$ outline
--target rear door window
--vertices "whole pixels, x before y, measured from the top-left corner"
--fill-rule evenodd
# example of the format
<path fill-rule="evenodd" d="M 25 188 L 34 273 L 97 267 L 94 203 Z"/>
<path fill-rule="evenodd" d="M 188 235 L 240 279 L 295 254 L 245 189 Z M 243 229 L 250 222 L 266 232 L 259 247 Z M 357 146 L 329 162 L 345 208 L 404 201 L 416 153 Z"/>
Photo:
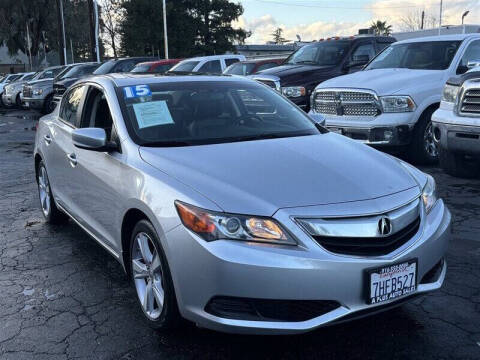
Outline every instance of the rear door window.
<path fill-rule="evenodd" d="M 220 60 L 210 60 L 212 61 L 208 61 L 204 64 L 198 69 L 198 72 L 207 73 L 218 74 L 222 72 L 222 68 L 221 65 Z"/>

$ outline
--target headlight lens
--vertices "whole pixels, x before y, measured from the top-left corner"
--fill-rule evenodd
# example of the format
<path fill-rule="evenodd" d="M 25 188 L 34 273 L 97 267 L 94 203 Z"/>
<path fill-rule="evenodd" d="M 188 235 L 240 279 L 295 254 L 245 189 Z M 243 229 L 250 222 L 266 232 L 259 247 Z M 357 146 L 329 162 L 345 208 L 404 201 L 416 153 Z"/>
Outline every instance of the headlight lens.
<path fill-rule="evenodd" d="M 432 176 L 428 175 L 427 176 L 427 181 L 423 189 L 422 194 L 422 199 L 427 213 L 432 209 L 436 202 L 438 198 L 437 196 L 436 187 L 435 181 Z"/>
<path fill-rule="evenodd" d="M 37 89 L 33 90 L 33 95 L 41 95 L 43 93 L 43 89 Z"/>
<path fill-rule="evenodd" d="M 442 102 L 443 101 L 449 103 L 455 103 L 457 96 L 459 92 L 460 87 L 446 84 L 443 90 Z"/>
<path fill-rule="evenodd" d="M 389 113 L 411 112 L 415 110 L 416 106 L 413 100 L 408 96 L 384 96 L 380 98 L 384 112 Z"/>
<path fill-rule="evenodd" d="M 305 88 L 300 86 L 296 86 L 298 87 L 283 87 L 282 90 L 282 94 L 288 97 L 298 97 L 305 96 L 306 92 Z"/>
<path fill-rule="evenodd" d="M 297 245 L 296 241 L 273 219 L 267 218 L 208 211 L 176 200 L 175 205 L 178 213 L 184 226 L 208 242 L 222 239 L 269 243 L 285 245 Z"/>

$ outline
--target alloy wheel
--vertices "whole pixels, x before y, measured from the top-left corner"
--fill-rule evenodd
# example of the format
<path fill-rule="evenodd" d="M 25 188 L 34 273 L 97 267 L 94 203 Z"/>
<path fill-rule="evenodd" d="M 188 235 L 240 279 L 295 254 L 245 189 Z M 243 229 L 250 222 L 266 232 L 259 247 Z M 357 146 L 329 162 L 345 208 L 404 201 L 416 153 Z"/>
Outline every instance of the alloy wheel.
<path fill-rule="evenodd" d="M 40 200 L 42 211 L 45 217 L 48 217 L 50 213 L 50 207 L 51 203 L 50 200 L 51 198 L 49 182 L 45 167 L 41 165 L 38 180 L 38 184 Z"/>
<path fill-rule="evenodd" d="M 157 320 L 160 316 L 163 309 L 165 298 L 163 278 L 160 254 L 153 241 L 149 235 L 144 232 L 139 232 L 135 238 L 132 251 L 132 269 L 133 277 L 138 297 L 144 312 L 150 320 Z"/>
<path fill-rule="evenodd" d="M 427 124 L 427 125 L 425 129 L 424 138 L 424 145 L 426 153 L 433 158 L 436 158 L 438 155 L 438 150 L 437 145 L 434 140 L 433 131 L 433 127 L 431 121 Z"/>

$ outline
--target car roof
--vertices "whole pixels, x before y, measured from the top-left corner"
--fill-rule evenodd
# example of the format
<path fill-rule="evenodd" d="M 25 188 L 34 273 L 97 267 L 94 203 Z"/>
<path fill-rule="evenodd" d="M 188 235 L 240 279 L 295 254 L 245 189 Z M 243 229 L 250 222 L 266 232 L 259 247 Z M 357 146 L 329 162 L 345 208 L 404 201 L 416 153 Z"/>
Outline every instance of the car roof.
<path fill-rule="evenodd" d="M 198 74 L 178 75 L 171 74 L 169 75 L 155 75 L 147 73 L 110 73 L 112 74 L 99 75 L 88 78 L 88 81 L 98 82 L 101 83 L 105 81 L 110 81 L 117 87 L 132 86 L 145 84 L 162 83 L 182 82 L 205 81 L 211 81 L 234 82 L 243 81 L 254 82 L 256 81 L 246 78 L 220 74 L 216 75 L 196 75 Z"/>
<path fill-rule="evenodd" d="M 252 59 L 250 59 L 243 61 L 238 62 L 241 63 L 248 63 L 259 64 L 269 62 L 283 61 L 288 57 L 273 57 L 271 58 Z"/>
<path fill-rule="evenodd" d="M 244 58 L 244 55 L 234 54 L 227 54 L 225 55 L 219 55 L 203 56 L 190 58 L 183 60 L 186 61 L 196 61 L 209 60 L 213 60 L 229 58 Z"/>
<path fill-rule="evenodd" d="M 423 42 L 446 41 L 462 41 L 469 38 L 480 38 L 480 34 L 475 34 L 469 33 L 471 34 L 457 34 L 445 35 L 429 36 L 404 40 L 396 42 L 395 45 L 399 44 L 408 43 Z"/>

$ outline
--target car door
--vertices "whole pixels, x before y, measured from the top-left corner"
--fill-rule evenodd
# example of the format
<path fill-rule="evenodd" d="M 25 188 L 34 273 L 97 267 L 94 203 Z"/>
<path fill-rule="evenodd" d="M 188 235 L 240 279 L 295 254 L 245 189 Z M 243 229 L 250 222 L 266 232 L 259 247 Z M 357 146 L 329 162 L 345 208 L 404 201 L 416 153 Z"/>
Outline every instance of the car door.
<path fill-rule="evenodd" d="M 74 217 L 78 215 L 75 196 L 74 195 L 78 186 L 78 179 L 75 178 L 75 171 L 76 163 L 74 146 L 72 140 L 72 132 L 78 126 L 85 92 L 85 85 L 79 85 L 70 89 L 63 98 L 59 113 L 48 124 L 48 129 L 42 140 L 45 141 L 44 154 L 47 170 L 53 193 L 58 203 Z"/>
<path fill-rule="evenodd" d="M 90 85 L 85 98 L 80 127 L 85 128 L 90 127 L 103 128 L 106 132 L 108 140 L 118 144 L 118 151 L 102 152 L 75 148 L 75 153 L 78 165 L 74 168 L 76 178 L 81 180 L 78 185 L 81 195 L 76 200 L 80 223 L 109 248 L 118 254 L 121 244 L 116 242 L 116 234 L 120 225 L 119 220 L 126 205 L 122 201 L 122 181 L 129 173 L 129 169 L 124 163 L 124 156 L 121 151 L 121 146 L 116 134 L 116 129 L 105 94 L 103 89 L 95 85 Z"/>

